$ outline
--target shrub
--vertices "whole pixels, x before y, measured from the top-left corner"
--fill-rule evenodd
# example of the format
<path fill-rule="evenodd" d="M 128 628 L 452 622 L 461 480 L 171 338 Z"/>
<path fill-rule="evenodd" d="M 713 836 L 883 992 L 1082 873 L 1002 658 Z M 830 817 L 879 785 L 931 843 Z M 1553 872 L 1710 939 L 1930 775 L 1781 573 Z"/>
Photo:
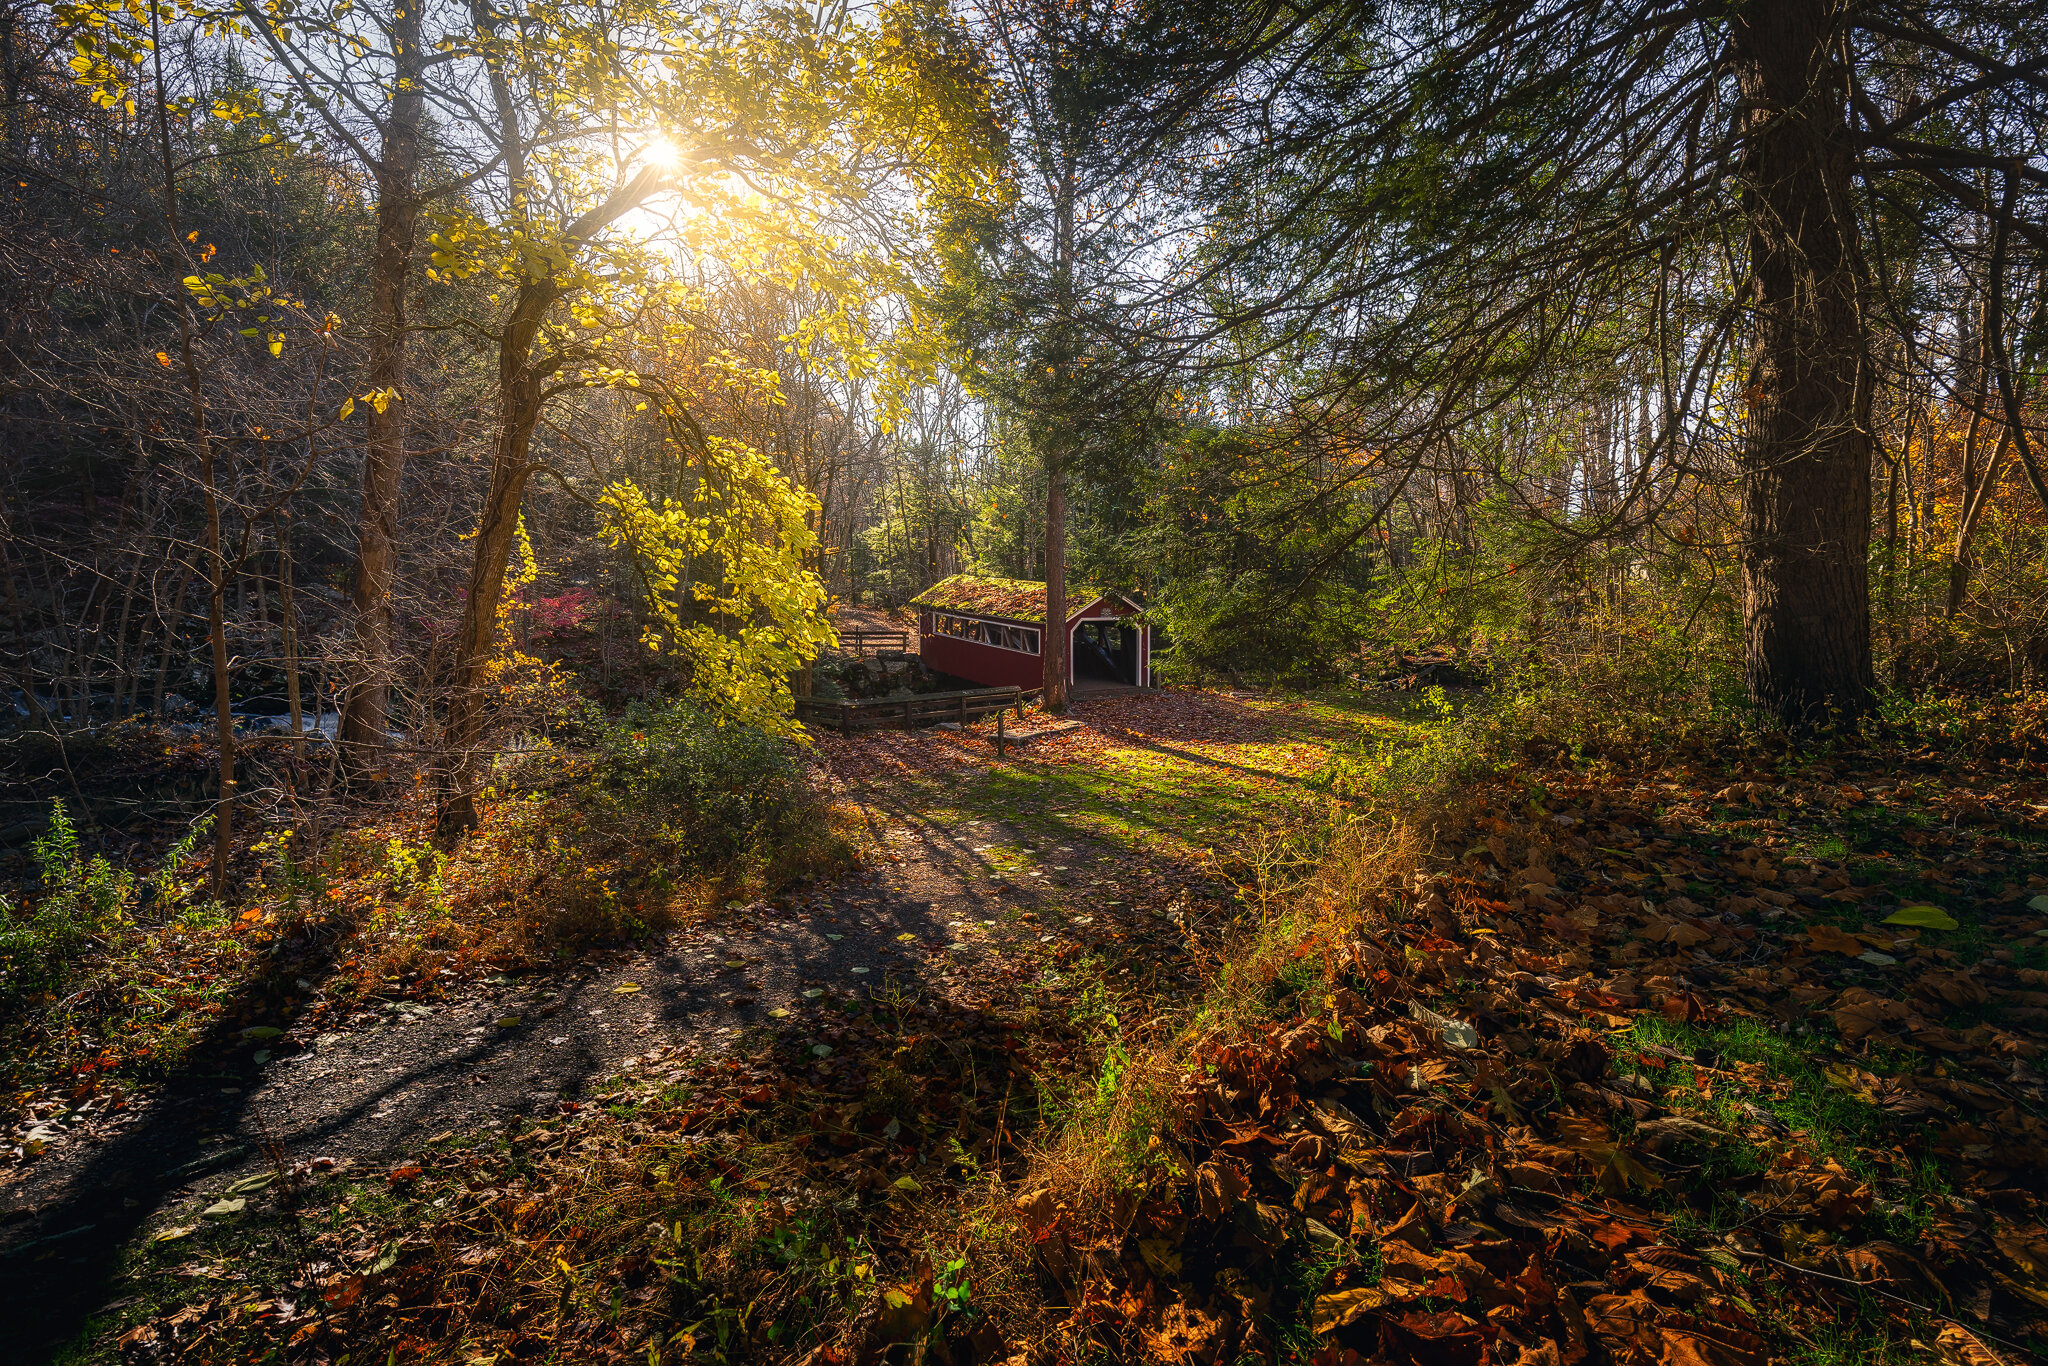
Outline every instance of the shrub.
<path fill-rule="evenodd" d="M 167 852 L 156 869 L 143 879 L 130 869 L 116 867 L 104 854 L 84 855 L 75 825 L 62 799 L 53 801 L 49 829 L 31 844 L 43 895 L 31 905 L 16 907 L 0 896 L 0 1003 L 56 991 L 72 977 L 80 960 L 96 947 L 105 948 L 133 925 L 139 889 L 146 887 L 161 916 L 176 910 L 184 894 L 179 871 L 211 820 L 202 820 Z"/>
<path fill-rule="evenodd" d="M 39 870 L 43 896 L 32 910 L 0 904 L 0 965 L 4 965 L 4 994 L 9 997 L 56 988 L 67 976 L 72 961 L 94 940 L 126 921 L 135 897 L 136 876 L 130 871 L 116 869 L 103 854 L 87 859 L 80 850 L 76 828 L 63 801 L 53 801 L 50 828 L 32 843 L 32 854 Z"/>
<path fill-rule="evenodd" d="M 1975 697 L 1932 690 L 1915 695 L 1899 693 L 1880 698 L 1879 720 L 1906 740 L 1948 750 L 1963 751 L 1984 758 L 2038 758 L 2048 754 L 2048 691 L 2031 690 Z"/>
<path fill-rule="evenodd" d="M 680 861 L 705 871 L 761 862 L 784 846 L 801 842 L 820 815 L 822 803 L 793 745 L 746 726 L 721 721 L 684 701 L 657 708 L 635 702 L 618 721 L 604 725 L 598 733 L 592 798 L 606 814 L 659 821 L 663 845 Z"/>
<path fill-rule="evenodd" d="M 1609 759 L 1737 734 L 1753 721 L 1743 697 L 1733 643 L 1712 633 L 1697 641 L 1668 621 L 1602 613 L 1548 629 L 1540 652 L 1496 660 L 1492 687 L 1483 692 L 1429 688 L 1412 703 L 1419 732 L 1379 736 L 1330 756 L 1315 781 L 1366 810 L 1406 819 L 1418 811 L 1455 811 L 1460 793 L 1487 776 L 1512 771 L 1530 760 L 1566 755 L 1578 760 Z"/>

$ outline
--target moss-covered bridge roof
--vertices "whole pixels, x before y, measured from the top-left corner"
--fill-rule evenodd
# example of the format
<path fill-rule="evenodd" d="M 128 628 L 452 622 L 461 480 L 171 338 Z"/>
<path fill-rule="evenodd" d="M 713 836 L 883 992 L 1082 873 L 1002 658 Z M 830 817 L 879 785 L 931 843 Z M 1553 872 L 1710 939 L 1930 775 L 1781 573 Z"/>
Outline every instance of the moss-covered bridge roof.
<path fill-rule="evenodd" d="M 911 601 L 911 605 L 1022 622 L 1043 623 L 1046 591 L 1045 582 L 961 574 L 942 580 Z M 1065 595 L 1065 609 L 1068 619 L 1104 595 L 1122 597 L 1100 587 L 1088 585 L 1068 585 Z"/>

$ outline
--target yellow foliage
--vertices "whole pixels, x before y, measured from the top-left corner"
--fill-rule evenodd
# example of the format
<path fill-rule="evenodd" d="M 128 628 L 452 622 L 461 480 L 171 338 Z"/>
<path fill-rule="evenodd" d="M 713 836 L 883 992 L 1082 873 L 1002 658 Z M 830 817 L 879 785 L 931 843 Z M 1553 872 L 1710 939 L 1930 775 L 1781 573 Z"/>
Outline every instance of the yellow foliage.
<path fill-rule="evenodd" d="M 599 501 L 610 515 L 609 541 L 629 552 L 646 588 L 648 607 L 655 621 L 643 638 L 649 649 L 677 654 L 690 665 L 690 695 L 720 717 L 801 741 L 788 679 L 836 640 L 826 614 L 827 590 L 805 563 L 817 540 L 808 522 L 817 500 L 791 483 L 766 457 L 746 443 L 715 437 L 706 441 L 696 491 L 689 499 L 666 498 L 656 507 L 635 483 L 621 479 L 610 484 Z"/>

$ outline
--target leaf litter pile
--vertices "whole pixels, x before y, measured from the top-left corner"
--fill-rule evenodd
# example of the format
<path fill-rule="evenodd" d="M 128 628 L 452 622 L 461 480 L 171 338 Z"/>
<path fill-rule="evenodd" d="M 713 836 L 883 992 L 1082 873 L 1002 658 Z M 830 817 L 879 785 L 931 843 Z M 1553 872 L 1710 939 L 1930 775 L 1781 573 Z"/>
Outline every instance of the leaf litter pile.
<path fill-rule="evenodd" d="M 1543 775 L 1548 786 L 1482 795 L 1461 857 L 1414 875 L 1371 933 L 1335 919 L 1304 937 L 1276 975 L 1284 1018 L 1203 1034 L 1180 1054 L 1166 1131 L 1104 1210 L 1057 1177 L 1015 1201 L 1041 1269 L 1067 1296 L 1067 1351 L 1158 1361 L 1309 1360 L 1728 1366 L 1897 1348 L 1979 1366 L 2048 1351 L 2048 1242 L 2040 1200 L 2048 1168 L 2048 1096 L 2036 1068 L 2048 1023 L 2048 881 L 2040 873 L 2041 787 L 1979 772 L 1925 787 L 1813 767 L 1789 781 L 1745 779 L 1710 791 L 1689 772 L 1638 781 L 1568 771 Z"/>
<path fill-rule="evenodd" d="M 716 1058 L 650 1053 L 603 1102 L 471 1147 L 449 1144 L 388 1173 L 349 1174 L 292 1197 L 294 1173 L 251 1200 L 278 1210 L 238 1226 L 272 1250 L 229 1273 L 219 1224 L 141 1250 L 118 1353 L 130 1361 L 343 1360 L 803 1361 L 812 1366 L 908 1361 L 1410 1362 L 1712 1366 L 1914 1356 L 1970 1366 L 2048 1358 L 2048 1241 L 2040 1206 L 2048 1159 L 2048 1093 L 2037 1067 L 2048 1019 L 2047 805 L 2037 769 L 1938 767 L 1926 756 L 1849 753 L 1801 766 L 1758 752 L 1651 771 L 1532 769 L 1471 794 L 1431 860 L 1376 895 L 1366 918 L 1306 899 L 1256 1010 L 1200 1015 L 1161 1063 L 1163 1099 L 1110 1160 L 1076 1164 L 1058 1136 L 1095 1096 L 1142 1092 L 1144 1063 L 1103 1027 L 1174 1003 L 1096 1000 L 1077 1010 L 1070 983 L 978 986 L 973 1001 L 814 999 L 759 1046 Z"/>

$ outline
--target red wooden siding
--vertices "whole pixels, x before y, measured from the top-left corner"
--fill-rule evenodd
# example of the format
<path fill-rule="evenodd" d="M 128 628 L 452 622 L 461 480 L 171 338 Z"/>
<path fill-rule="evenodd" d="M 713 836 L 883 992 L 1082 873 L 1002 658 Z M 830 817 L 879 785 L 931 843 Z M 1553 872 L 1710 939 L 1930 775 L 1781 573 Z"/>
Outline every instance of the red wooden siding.
<path fill-rule="evenodd" d="M 985 686 L 1016 686 L 1035 689 L 1043 683 L 1042 656 L 985 644 L 937 632 L 933 617 L 936 609 L 923 608 L 919 615 L 920 649 L 927 668 Z M 1084 620 L 1119 619 L 1134 614 L 1134 609 L 1118 600 L 1098 598 L 1082 607 L 1065 625 L 1067 637 L 1066 659 L 1070 685 L 1076 680 L 1074 664 L 1074 635 Z M 1138 627 L 1137 685 L 1150 686 L 1150 628 Z M 976 617 L 972 619 L 1001 622 L 999 618 Z M 947 615 L 973 616 L 956 611 Z"/>
<path fill-rule="evenodd" d="M 1041 656 L 997 647 L 936 633 L 930 608 L 920 612 L 920 648 L 926 668 L 958 677 L 983 686 L 1015 686 L 1035 689 L 1043 683 L 1043 666 Z"/>

